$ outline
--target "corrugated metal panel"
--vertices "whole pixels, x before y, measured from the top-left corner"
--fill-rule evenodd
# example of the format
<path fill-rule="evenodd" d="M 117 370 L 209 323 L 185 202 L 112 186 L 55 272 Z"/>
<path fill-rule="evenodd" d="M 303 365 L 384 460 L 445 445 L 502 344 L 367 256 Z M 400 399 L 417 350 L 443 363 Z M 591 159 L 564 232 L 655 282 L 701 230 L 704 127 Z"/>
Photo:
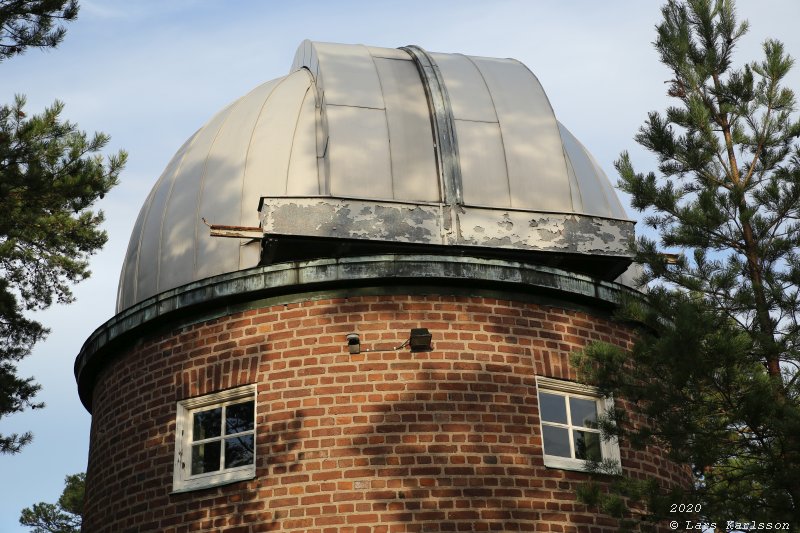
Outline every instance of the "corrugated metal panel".
<path fill-rule="evenodd" d="M 605 197 L 610 209 L 610 216 L 616 218 L 628 220 L 629 217 L 626 211 L 607 176 L 590 152 L 578 141 L 578 143 L 581 147 L 583 152 L 588 158 L 594 167 L 595 173 L 598 177 L 599 184 L 604 193 Z"/>
<path fill-rule="evenodd" d="M 180 149 L 170 162 L 153 190 L 153 194 L 145 221 L 141 229 L 141 241 L 137 263 L 137 276 L 136 283 L 138 288 L 137 292 L 145 291 L 149 294 L 154 294 L 158 282 L 159 270 L 159 257 L 161 253 L 161 243 L 162 223 L 166 203 L 172 190 L 176 175 L 180 172 L 181 164 L 187 151 L 191 149 L 192 139 Z"/>
<path fill-rule="evenodd" d="M 317 162 L 317 120 L 316 97 L 314 85 L 310 85 L 306 90 L 303 101 L 299 110 L 299 115 L 293 137 L 288 176 L 286 184 L 286 195 L 307 195 L 311 196 L 323 193 L 322 184 L 319 174 L 319 166 Z M 255 197 L 246 192 L 244 198 L 249 199 Z M 251 225 L 248 221 L 245 225 Z"/>
<path fill-rule="evenodd" d="M 610 181 L 592 155 L 587 151 L 589 158 L 592 162 L 598 175 L 601 176 L 600 183 L 610 207 L 611 217 L 627 220 L 631 220 L 628 214 L 616 193 Z"/>
<path fill-rule="evenodd" d="M 323 98 L 328 105 L 343 105 L 383 109 L 383 102 L 380 84 L 370 53 L 364 45 L 349 45 L 326 43 L 313 43 L 313 48 L 317 55 L 319 67 L 319 78 L 322 84 Z"/>
<path fill-rule="evenodd" d="M 479 69 L 490 91 L 500 125 L 505 150 L 512 207 L 558 212 L 570 212 L 572 208 L 566 165 L 556 120 L 549 102 L 538 80 L 525 66 L 515 60 L 472 57 L 470 58 Z"/>
<path fill-rule="evenodd" d="M 374 61 L 379 74 L 385 103 L 390 149 L 393 192 L 390 198 L 398 200 L 437 202 L 440 197 L 430 118 L 425 93 L 415 66 L 411 61 L 401 61 L 390 59 L 375 58 Z"/>
<path fill-rule="evenodd" d="M 467 57 L 459 54 L 429 53 L 436 62 L 444 79 L 455 119 L 491 122 L 498 122 L 491 96 L 479 70 L 475 66 Z"/>
<path fill-rule="evenodd" d="M 574 170 L 580 188 L 582 204 L 575 209 L 588 214 L 627 219 L 626 214 L 610 184 L 608 178 L 593 158 L 584 147 L 567 128 L 560 124 L 559 125 L 565 151 Z"/>
<path fill-rule="evenodd" d="M 241 217 L 226 223 L 237 225 L 252 225 L 257 223 L 257 215 L 253 212 L 258 203 L 253 204 L 253 198 L 274 194 L 281 195 L 286 194 L 291 154 L 294 147 L 294 131 L 298 122 L 304 99 L 312 82 L 309 73 L 303 69 L 281 79 L 268 82 L 268 94 L 261 99 L 259 107 L 254 114 L 258 119 L 254 127 L 249 128 L 245 133 L 249 135 L 247 157 L 245 178 L 238 202 L 244 210 Z M 315 145 L 311 144 L 311 159 L 315 161 Z M 308 177 L 317 182 L 316 174 Z"/>
<path fill-rule="evenodd" d="M 140 247 L 142 235 L 141 229 L 148 213 L 155 192 L 154 188 L 148 195 L 139 213 L 135 222 L 121 271 L 117 295 L 116 310 L 119 311 L 127 307 L 136 301 L 136 281 Z"/>
<path fill-rule="evenodd" d="M 584 212 L 601 216 L 612 216 L 608 202 L 602 189 L 600 181 L 605 179 L 605 176 L 598 176 L 592 163 L 584 152 L 583 148 L 566 128 L 559 125 L 565 151 L 574 170 L 581 194 L 582 204 L 576 207 L 581 208 Z"/>
<path fill-rule="evenodd" d="M 159 279 L 156 287 L 139 287 L 137 298 L 142 299 L 168 288 L 172 288 L 193 280 L 195 272 L 194 263 L 196 240 L 196 223 L 198 202 L 208 154 L 218 131 L 230 112 L 230 108 L 217 115 L 197 133 L 192 149 L 187 151 L 180 171 L 176 176 L 173 188 L 166 205 L 161 235 L 161 251 L 159 255 Z M 152 268 L 156 265 L 146 265 L 146 268 Z M 231 107 L 239 104 L 237 100 Z"/>
<path fill-rule="evenodd" d="M 455 120 L 456 132 L 459 145 L 464 201 L 467 205 L 477 205 L 497 207 L 510 207 L 510 193 L 506 175 L 505 158 L 499 125 L 496 123 Z"/>
<path fill-rule="evenodd" d="M 241 226 L 242 211 L 248 208 L 242 205 L 242 191 L 247 178 L 245 171 L 247 156 L 256 123 L 265 105 L 279 86 L 288 79 L 262 84 L 243 98 L 231 109 L 219 130 L 208 152 L 202 179 L 202 187 L 197 208 L 192 221 L 195 227 L 196 240 L 194 273 L 195 279 L 238 269 L 240 246 L 236 240 L 211 238 L 202 217 L 211 222 L 226 220 Z M 283 180 L 288 166 L 288 155 L 283 168 Z M 250 202 L 250 209 L 255 211 L 258 204 Z M 264 180 L 265 175 L 261 175 L 258 180 Z M 258 218 L 250 216 L 251 221 Z M 257 176 L 258 170 L 254 169 Z"/>
<path fill-rule="evenodd" d="M 330 161 L 330 193 L 335 196 L 350 196 L 368 198 L 391 199 L 393 195 L 387 125 L 384 110 L 342 106 L 334 106 L 328 105 L 327 110 L 330 140 L 328 150 L 328 157 Z"/>
<path fill-rule="evenodd" d="M 565 150 L 565 159 L 567 166 L 567 170 L 569 178 L 571 197 L 573 209 L 577 211 L 583 211 L 583 203 L 579 183 L 571 162 Z"/>

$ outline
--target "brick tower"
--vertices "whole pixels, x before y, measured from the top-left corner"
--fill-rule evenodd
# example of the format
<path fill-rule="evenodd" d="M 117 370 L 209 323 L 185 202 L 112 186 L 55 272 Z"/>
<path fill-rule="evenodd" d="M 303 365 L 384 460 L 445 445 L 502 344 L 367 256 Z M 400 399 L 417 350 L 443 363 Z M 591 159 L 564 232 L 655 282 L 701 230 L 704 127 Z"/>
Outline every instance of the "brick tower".
<path fill-rule="evenodd" d="M 151 191 L 136 221 L 121 274 L 116 314 L 86 340 L 75 365 L 80 398 L 93 415 L 84 525 L 91 532 L 198 532 L 613 531 L 616 524 L 576 501 L 575 488 L 587 480 L 586 461 L 615 459 L 626 472 L 674 483 L 685 481 L 685 472 L 657 450 L 637 451 L 600 438 L 595 417 L 612 402 L 578 381 L 568 355 L 595 339 L 630 347 L 633 331 L 610 318 L 631 264 L 626 245 L 634 230 L 607 179 L 587 151 L 556 118 L 536 77 L 519 61 L 428 52 L 416 46 L 393 49 L 304 41 L 287 76 L 262 84 L 214 116 L 179 150 Z"/>

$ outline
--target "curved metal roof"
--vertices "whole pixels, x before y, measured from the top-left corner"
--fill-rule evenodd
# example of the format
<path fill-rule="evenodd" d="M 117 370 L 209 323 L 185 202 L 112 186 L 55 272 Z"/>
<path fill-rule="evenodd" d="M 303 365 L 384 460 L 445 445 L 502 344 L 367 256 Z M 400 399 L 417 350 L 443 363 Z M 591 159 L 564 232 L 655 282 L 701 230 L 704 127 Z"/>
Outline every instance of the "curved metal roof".
<path fill-rule="evenodd" d="M 117 305 L 118 312 L 151 296 L 193 281 L 258 265 L 261 250 L 259 234 L 246 241 L 211 237 L 205 222 L 254 228 L 260 226 L 264 234 L 500 248 L 614 256 L 627 260 L 626 241 L 632 234 L 632 225 L 605 175 L 585 148 L 558 121 L 538 80 L 523 63 L 513 60 L 427 52 L 416 46 L 394 49 L 304 41 L 298 49 L 289 75 L 260 85 L 218 113 L 180 148 L 153 188 L 136 221 L 121 274 Z"/>

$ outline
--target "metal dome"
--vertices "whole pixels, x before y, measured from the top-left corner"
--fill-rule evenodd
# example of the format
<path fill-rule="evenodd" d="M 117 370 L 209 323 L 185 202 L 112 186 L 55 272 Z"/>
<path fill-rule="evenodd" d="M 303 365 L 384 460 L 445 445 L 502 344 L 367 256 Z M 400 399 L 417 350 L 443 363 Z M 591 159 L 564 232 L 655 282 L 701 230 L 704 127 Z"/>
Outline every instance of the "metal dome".
<path fill-rule="evenodd" d="M 541 85 L 526 66 L 515 60 L 427 52 L 416 46 L 394 49 L 304 41 L 298 49 L 289 75 L 260 85 L 218 113 L 179 149 L 150 193 L 135 224 L 121 274 L 116 311 L 167 290 L 197 280 L 258 265 L 263 260 L 262 237 L 333 239 L 518 252 L 554 253 L 605 259 L 601 275 L 611 280 L 630 264 L 626 244 L 634 229 L 605 175 L 585 148 L 556 119 Z M 211 235 L 205 221 L 226 225 Z M 241 239 L 219 238 L 223 235 L 245 237 Z"/>

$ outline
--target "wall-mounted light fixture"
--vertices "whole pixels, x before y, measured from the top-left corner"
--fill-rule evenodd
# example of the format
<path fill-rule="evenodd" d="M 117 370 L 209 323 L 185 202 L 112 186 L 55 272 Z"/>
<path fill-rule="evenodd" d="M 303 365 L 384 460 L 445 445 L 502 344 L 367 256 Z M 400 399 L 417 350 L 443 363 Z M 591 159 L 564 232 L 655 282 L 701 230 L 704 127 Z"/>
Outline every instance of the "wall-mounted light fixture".
<path fill-rule="evenodd" d="M 412 352 L 425 351 L 431 351 L 431 342 L 432 336 L 427 328 L 412 328 L 410 334 L 409 341 L 409 345 Z"/>
<path fill-rule="evenodd" d="M 408 338 L 400 346 L 381 348 L 361 349 L 360 337 L 358 333 L 351 333 L 346 336 L 347 345 L 350 354 L 355 354 L 386 351 L 396 351 L 408 346 L 412 352 L 427 351 L 431 350 L 431 342 L 432 336 L 427 328 L 412 328 Z"/>
<path fill-rule="evenodd" d="M 361 350 L 360 347 L 360 338 L 358 333 L 351 333 L 346 336 L 346 338 L 350 354 L 359 354 Z"/>

